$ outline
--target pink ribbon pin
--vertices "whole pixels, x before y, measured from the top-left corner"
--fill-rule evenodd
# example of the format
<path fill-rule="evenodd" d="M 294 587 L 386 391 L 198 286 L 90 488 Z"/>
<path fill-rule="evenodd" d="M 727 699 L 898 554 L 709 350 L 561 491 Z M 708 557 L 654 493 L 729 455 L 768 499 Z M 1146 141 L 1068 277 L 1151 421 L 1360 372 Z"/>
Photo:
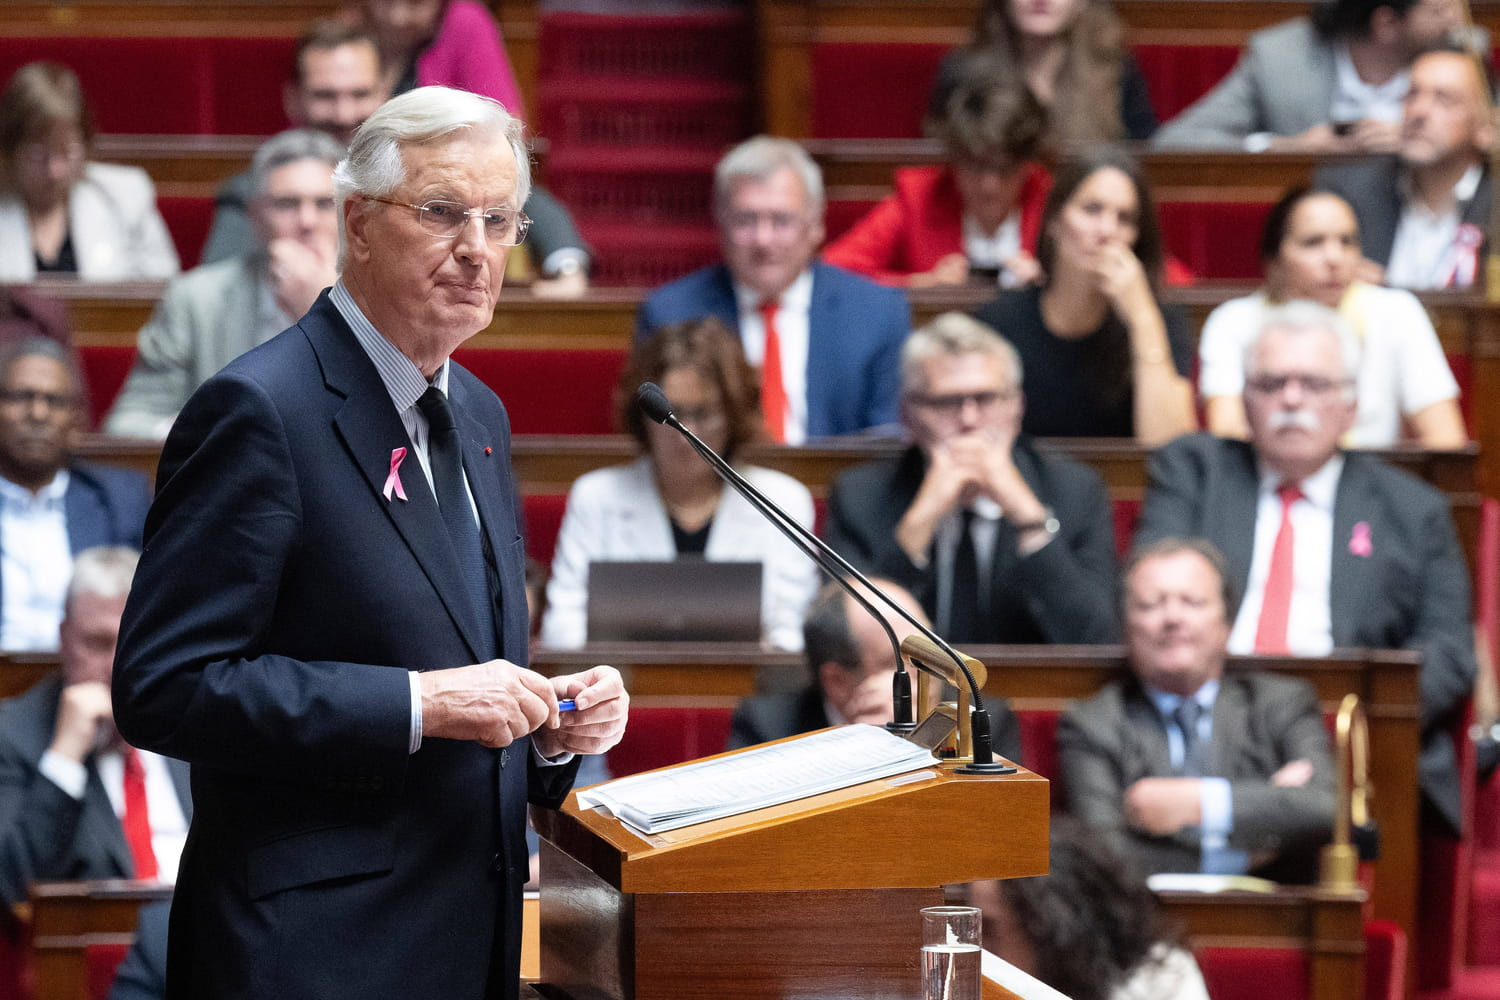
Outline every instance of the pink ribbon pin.
<path fill-rule="evenodd" d="M 1354 524 L 1349 542 L 1349 552 L 1356 556 L 1367 558 L 1371 556 L 1373 552 L 1369 522 L 1362 521 Z"/>
<path fill-rule="evenodd" d="M 389 473 L 383 488 L 383 497 L 390 502 L 393 494 L 402 501 L 406 501 L 407 497 L 399 476 L 399 468 L 408 451 L 405 447 L 397 447 L 391 451 Z"/>

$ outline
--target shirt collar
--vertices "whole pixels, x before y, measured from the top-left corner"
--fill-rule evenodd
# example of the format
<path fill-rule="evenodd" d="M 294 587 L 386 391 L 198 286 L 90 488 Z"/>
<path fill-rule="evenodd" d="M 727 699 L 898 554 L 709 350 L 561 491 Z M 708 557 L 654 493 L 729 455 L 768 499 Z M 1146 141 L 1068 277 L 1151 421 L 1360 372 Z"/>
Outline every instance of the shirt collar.
<path fill-rule="evenodd" d="M 1474 198 L 1483 174 L 1482 166 L 1473 163 L 1454 185 L 1452 192 L 1455 199 L 1455 213 L 1461 215 L 1461 207 Z M 1400 187 L 1401 203 L 1408 210 L 1417 209 L 1429 215 L 1426 208 L 1417 198 L 1410 169 L 1402 169 L 1399 175 L 1398 183 Z"/>
<path fill-rule="evenodd" d="M 1331 514 L 1344 461 L 1342 452 L 1336 452 L 1322 467 L 1299 483 L 1304 498 L 1318 508 Z M 1267 468 L 1263 463 L 1259 463 L 1259 490 L 1262 495 L 1274 495 L 1283 480 L 1281 476 Z"/>
<path fill-rule="evenodd" d="M 70 482 L 70 472 L 64 468 L 57 471 L 51 482 L 35 493 L 7 479 L 0 477 L 0 501 L 7 505 L 61 508 Z"/>
<path fill-rule="evenodd" d="M 1142 683 L 1146 695 L 1164 718 L 1171 719 L 1178 706 L 1189 699 L 1196 701 L 1203 708 L 1211 713 L 1221 681 L 1217 678 L 1210 678 L 1196 692 L 1186 697 L 1158 689 Z"/>
<path fill-rule="evenodd" d="M 1362 104 L 1397 102 L 1404 96 L 1409 87 L 1409 70 L 1402 69 L 1383 84 L 1373 85 L 1361 80 L 1346 44 L 1340 43 L 1334 46 L 1333 51 L 1339 89 L 1358 98 Z"/>
<path fill-rule="evenodd" d="M 355 337 L 374 365 L 399 414 L 414 405 L 429 386 L 435 386 L 447 395 L 450 360 L 445 359 L 430 383 L 413 362 L 398 350 L 394 344 L 377 330 L 356 304 L 340 279 L 330 291 L 330 300 L 350 327 Z"/>
<path fill-rule="evenodd" d="M 805 312 L 810 309 L 813 282 L 811 268 L 803 270 L 779 297 L 779 308 Z M 755 311 L 759 309 L 763 300 L 761 295 L 731 278 L 736 299 L 737 306 L 741 313 Z"/>

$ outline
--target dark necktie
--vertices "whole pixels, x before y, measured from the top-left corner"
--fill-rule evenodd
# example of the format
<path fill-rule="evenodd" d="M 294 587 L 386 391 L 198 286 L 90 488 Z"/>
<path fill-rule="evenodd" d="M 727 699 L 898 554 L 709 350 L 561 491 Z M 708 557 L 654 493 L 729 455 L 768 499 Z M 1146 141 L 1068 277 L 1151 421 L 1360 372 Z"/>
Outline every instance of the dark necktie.
<path fill-rule="evenodd" d="M 960 532 L 955 551 L 951 579 L 949 626 L 948 640 L 959 643 L 981 641 L 980 579 L 977 552 L 973 541 L 972 526 L 976 515 L 971 509 L 963 509 Z"/>
<path fill-rule="evenodd" d="M 1206 748 L 1199 738 L 1199 722 L 1204 709 L 1194 698 L 1187 698 L 1182 701 L 1173 712 L 1173 718 L 1181 733 L 1183 740 L 1183 758 L 1180 774 L 1187 777 L 1201 777 L 1206 774 L 1205 757 Z"/>
<path fill-rule="evenodd" d="M 471 624 L 475 625 L 486 650 L 493 647 L 494 626 L 489 586 L 478 528 L 463 477 L 460 441 L 454 411 L 445 395 L 435 387 L 429 387 L 416 403 L 429 425 L 428 448 L 436 496 L 442 518 L 464 578 L 471 606 Z"/>

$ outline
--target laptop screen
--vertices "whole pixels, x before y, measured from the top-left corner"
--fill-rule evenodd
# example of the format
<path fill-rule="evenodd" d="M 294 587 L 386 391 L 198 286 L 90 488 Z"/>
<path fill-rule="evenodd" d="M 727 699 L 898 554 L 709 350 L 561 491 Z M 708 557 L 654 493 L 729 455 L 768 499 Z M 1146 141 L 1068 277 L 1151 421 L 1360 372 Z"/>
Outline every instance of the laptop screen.
<path fill-rule="evenodd" d="M 587 642 L 633 641 L 715 641 L 758 642 L 761 638 L 762 563 L 684 559 L 667 561 L 598 561 L 590 563 L 587 612 Z"/>

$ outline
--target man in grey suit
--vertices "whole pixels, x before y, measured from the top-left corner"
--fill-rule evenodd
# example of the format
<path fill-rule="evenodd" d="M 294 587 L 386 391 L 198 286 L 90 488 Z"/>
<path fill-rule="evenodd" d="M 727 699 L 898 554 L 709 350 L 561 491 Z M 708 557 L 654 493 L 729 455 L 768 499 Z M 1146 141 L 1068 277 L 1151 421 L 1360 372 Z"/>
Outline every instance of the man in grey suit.
<path fill-rule="evenodd" d="M 1336 0 L 1316 7 L 1311 17 L 1294 19 L 1253 34 L 1237 65 L 1214 89 L 1165 125 L 1152 137 L 1156 146 L 1310 152 L 1390 152 L 1396 147 L 1402 98 L 1406 90 L 1408 65 L 1416 53 L 1439 42 L 1458 28 L 1458 7 L 1449 0 Z"/>
<path fill-rule="evenodd" d="M 124 545 L 89 548 L 77 557 L 59 637 L 61 670 L 20 695 L 0 703 L 0 914 L 9 915 L 12 905 L 24 901 L 32 881 L 97 878 L 154 878 L 172 882 L 191 813 L 187 765 L 129 749 L 115 728 L 109 688 L 116 637 L 138 555 Z M 146 815 L 134 818 L 132 784 L 145 792 Z"/>
<path fill-rule="evenodd" d="M 1464 288 L 1475 283 L 1488 238 L 1491 190 L 1487 159 L 1497 137 L 1486 79 L 1473 55 L 1454 48 L 1423 53 L 1412 65 L 1410 86 L 1405 100 L 1399 149 L 1394 155 L 1323 166 L 1317 173 L 1315 184 L 1341 195 L 1353 208 L 1359 222 L 1360 242 L 1374 281 L 1409 289 Z"/>
<path fill-rule="evenodd" d="M 1068 708 L 1057 729 L 1063 780 L 1070 811 L 1089 825 L 1107 832 L 1149 872 L 1259 873 L 1288 880 L 1308 880 L 1313 873 L 1316 849 L 1327 837 L 1334 817 L 1333 772 L 1327 738 L 1315 692 L 1305 681 L 1255 671 L 1224 671 L 1233 602 L 1220 554 L 1202 540 L 1166 539 L 1135 553 L 1125 570 L 1124 616 L 1130 673 Z"/>
<path fill-rule="evenodd" d="M 257 246 L 254 251 L 196 268 L 170 283 L 147 324 L 138 334 L 135 364 L 105 421 L 105 431 L 109 434 L 164 439 L 178 412 L 199 385 L 233 359 L 273 337 L 309 309 L 322 290 L 336 281 L 337 229 L 332 173 L 343 155 L 343 146 L 327 135 L 311 128 L 280 133 L 261 146 L 253 160 L 251 214 Z"/>
<path fill-rule="evenodd" d="M 1340 451 L 1339 440 L 1355 418 L 1359 342 L 1335 312 L 1304 301 L 1268 311 L 1246 354 L 1245 406 L 1251 439 L 1237 442 L 1200 434 L 1181 437 L 1153 455 L 1148 466 L 1148 490 L 1136 536 L 1138 544 L 1173 535 L 1209 538 L 1225 555 L 1231 584 L 1241 594 L 1227 648 L 1234 653 L 1325 655 L 1336 647 L 1417 649 L 1423 653 L 1420 681 L 1423 738 L 1419 772 L 1425 796 L 1443 825 L 1459 830 L 1459 786 L 1451 730 L 1476 676 L 1467 572 L 1446 498 L 1438 491 L 1365 453 Z"/>

